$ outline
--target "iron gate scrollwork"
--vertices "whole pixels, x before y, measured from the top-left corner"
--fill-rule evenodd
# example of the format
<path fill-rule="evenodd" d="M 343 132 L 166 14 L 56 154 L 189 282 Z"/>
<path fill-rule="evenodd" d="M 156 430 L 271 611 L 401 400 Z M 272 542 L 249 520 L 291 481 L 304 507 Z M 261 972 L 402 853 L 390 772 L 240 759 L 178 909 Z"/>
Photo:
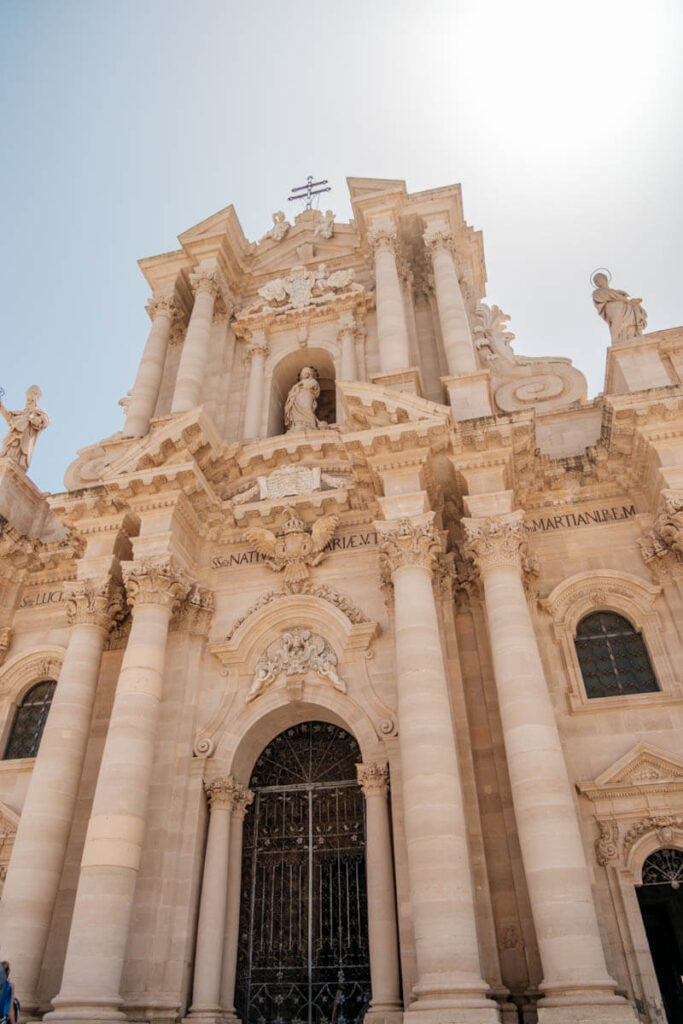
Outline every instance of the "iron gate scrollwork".
<path fill-rule="evenodd" d="M 362 1020 L 370 1001 L 370 983 L 365 866 L 365 802 L 356 780 L 355 765 L 362 759 L 356 741 L 345 731 L 328 723 L 306 722 L 284 731 L 267 746 L 256 764 L 249 784 L 256 797 L 245 822 L 236 999 L 237 1012 L 244 1024 L 324 1024 L 334 1018 L 335 1024 L 351 1024 Z"/>

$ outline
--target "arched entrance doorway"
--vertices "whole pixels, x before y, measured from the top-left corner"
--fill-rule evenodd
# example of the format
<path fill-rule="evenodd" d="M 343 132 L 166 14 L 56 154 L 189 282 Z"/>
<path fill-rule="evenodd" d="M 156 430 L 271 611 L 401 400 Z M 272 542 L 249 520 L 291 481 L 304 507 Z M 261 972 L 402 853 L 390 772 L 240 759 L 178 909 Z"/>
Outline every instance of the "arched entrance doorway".
<path fill-rule="evenodd" d="M 249 785 L 256 798 L 245 823 L 236 994 L 236 1011 L 244 1024 L 314 1024 L 324 1021 L 349 1024 L 361 1020 L 370 1002 L 370 982 L 365 865 L 365 807 L 354 766 L 362 760 L 357 741 L 343 729 L 325 722 L 304 722 L 283 731 L 264 750 L 254 766 Z"/>
<path fill-rule="evenodd" d="M 669 1024 L 679 1024 L 683 1019 L 683 889 L 683 852 L 677 849 L 660 849 L 651 854 L 644 862 L 642 873 L 643 884 L 637 890 L 639 904 L 661 994 Z"/>

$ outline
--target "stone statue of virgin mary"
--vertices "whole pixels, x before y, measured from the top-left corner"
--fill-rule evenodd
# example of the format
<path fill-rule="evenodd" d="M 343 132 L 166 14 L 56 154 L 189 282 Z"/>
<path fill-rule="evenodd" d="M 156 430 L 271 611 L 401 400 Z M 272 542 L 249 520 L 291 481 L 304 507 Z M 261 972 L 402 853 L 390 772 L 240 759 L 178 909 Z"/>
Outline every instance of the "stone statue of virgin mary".
<path fill-rule="evenodd" d="M 298 380 L 289 391 L 285 404 L 284 415 L 286 432 L 316 429 L 327 425 L 317 419 L 315 412 L 317 408 L 317 400 L 320 394 L 320 387 L 317 379 L 318 375 L 316 369 L 311 366 L 303 366 L 299 373 Z"/>

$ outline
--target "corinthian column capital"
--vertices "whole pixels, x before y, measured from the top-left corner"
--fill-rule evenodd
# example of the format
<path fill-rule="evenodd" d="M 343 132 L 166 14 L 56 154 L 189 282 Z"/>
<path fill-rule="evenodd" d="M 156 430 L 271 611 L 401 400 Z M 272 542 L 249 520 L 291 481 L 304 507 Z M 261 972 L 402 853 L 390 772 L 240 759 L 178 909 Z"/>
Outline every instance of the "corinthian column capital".
<path fill-rule="evenodd" d="M 237 818 L 241 820 L 245 817 L 247 808 L 254 802 L 254 793 L 245 787 L 240 786 L 238 792 L 236 792 L 233 800 L 232 811 L 233 818 Z"/>
<path fill-rule="evenodd" d="M 146 309 L 153 322 L 159 316 L 165 316 L 172 322 L 180 317 L 180 312 L 172 297 L 168 296 L 155 295 L 146 303 Z"/>
<path fill-rule="evenodd" d="M 447 230 L 428 230 L 423 235 L 425 246 L 431 258 L 439 251 L 445 251 L 453 254 L 455 244 L 453 236 L 451 232 Z"/>
<path fill-rule="evenodd" d="M 120 622 L 124 618 L 126 607 L 125 595 L 122 586 L 110 577 L 97 580 L 79 580 L 69 585 L 66 600 L 66 612 L 69 625 L 91 624 L 109 632 L 116 622 Z"/>
<path fill-rule="evenodd" d="M 465 533 L 465 552 L 472 560 L 483 575 L 491 568 L 503 566 L 512 566 L 522 571 L 525 540 L 525 535 L 522 510 L 503 515 L 482 519 L 471 519 L 463 518 L 462 522 Z"/>
<path fill-rule="evenodd" d="M 270 352 L 268 341 L 264 338 L 257 338 L 249 343 L 246 347 L 244 354 L 245 362 L 249 363 L 254 356 L 262 356 L 265 360 Z"/>
<path fill-rule="evenodd" d="M 387 251 L 397 255 L 399 248 L 399 242 L 397 232 L 389 226 L 380 225 L 373 228 L 369 231 L 367 236 L 368 242 L 371 248 L 375 253 L 379 251 Z"/>
<path fill-rule="evenodd" d="M 245 801 L 245 807 L 252 801 L 247 799 L 248 791 L 231 776 L 221 776 L 205 782 L 204 787 L 211 809 L 223 809 L 232 810 L 238 803 Z M 253 799 L 253 793 L 250 798 Z"/>
<path fill-rule="evenodd" d="M 357 776 L 358 782 L 361 787 L 365 797 L 377 795 L 382 796 L 386 796 L 388 791 L 389 777 L 388 765 L 375 762 L 373 763 L 365 763 L 356 765 Z"/>
<path fill-rule="evenodd" d="M 193 585 L 182 605 L 177 609 L 176 616 L 170 627 L 179 631 L 185 631 L 193 635 L 202 636 L 208 635 L 214 612 L 214 595 L 210 590 Z"/>
<path fill-rule="evenodd" d="M 215 299 L 219 293 L 219 285 L 216 272 L 201 268 L 189 275 L 189 281 L 195 296 L 204 293 L 210 294 Z"/>
<path fill-rule="evenodd" d="M 417 567 L 432 571 L 441 548 L 439 541 L 435 534 L 431 520 L 425 521 L 423 517 L 418 520 L 402 519 L 395 523 L 380 522 L 376 524 L 379 536 L 380 569 L 383 579 L 389 580 L 398 569 L 408 566 Z"/>
<path fill-rule="evenodd" d="M 144 559 L 138 562 L 133 562 L 122 565 L 128 603 L 135 609 L 142 605 L 158 605 L 174 613 L 190 591 L 191 585 L 184 573 L 175 567 L 171 559 L 166 559 L 159 562 Z"/>

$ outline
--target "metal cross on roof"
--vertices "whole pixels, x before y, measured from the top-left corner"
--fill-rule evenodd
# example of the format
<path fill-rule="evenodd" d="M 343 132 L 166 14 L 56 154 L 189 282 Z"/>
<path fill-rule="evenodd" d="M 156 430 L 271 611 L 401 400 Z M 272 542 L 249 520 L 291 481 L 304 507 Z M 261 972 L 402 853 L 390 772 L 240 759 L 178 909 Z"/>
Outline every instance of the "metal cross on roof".
<path fill-rule="evenodd" d="M 288 197 L 288 201 L 299 200 L 305 200 L 305 209 L 308 210 L 312 208 L 312 197 L 332 190 L 326 179 L 314 182 L 313 177 L 309 174 L 306 185 L 295 187 L 291 190 L 293 194 Z M 304 194 L 294 194 L 296 193 L 306 193 Z M 320 186 L 328 186 L 326 187 L 318 187 Z"/>

